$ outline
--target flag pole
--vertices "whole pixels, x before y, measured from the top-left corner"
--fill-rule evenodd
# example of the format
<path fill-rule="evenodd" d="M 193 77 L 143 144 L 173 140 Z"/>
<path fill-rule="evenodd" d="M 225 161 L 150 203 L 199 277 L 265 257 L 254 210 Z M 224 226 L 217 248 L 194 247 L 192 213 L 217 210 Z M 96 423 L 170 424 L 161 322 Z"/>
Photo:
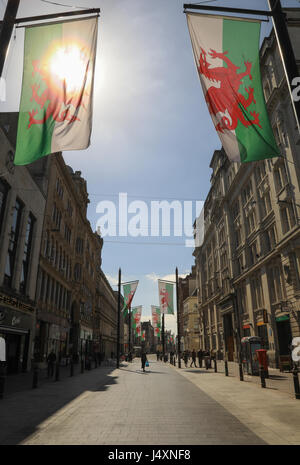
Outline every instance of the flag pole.
<path fill-rule="evenodd" d="M 163 356 L 163 361 L 165 361 L 165 336 L 164 332 L 165 328 L 164 323 L 164 312 L 162 315 L 162 340 Z"/>
<path fill-rule="evenodd" d="M 4 16 L 2 23 L 2 26 L 0 34 L 0 78 L 2 74 L 6 57 L 10 40 L 16 19 L 16 17 L 20 1 L 21 0 L 8 0 Z"/>
<path fill-rule="evenodd" d="M 128 329 L 129 327 L 128 342 L 128 355 L 130 354 L 131 354 L 131 306 L 129 306 L 128 311 L 129 320 L 129 324 Z M 130 360 L 128 361 L 131 361 L 131 355 L 130 356 Z"/>
<path fill-rule="evenodd" d="M 120 323 L 121 303 L 121 268 L 119 268 L 118 291 L 118 309 L 117 328 L 117 368 L 119 368 L 120 352 Z"/>
<path fill-rule="evenodd" d="M 180 336 L 181 338 L 180 331 L 180 323 L 179 304 L 179 296 L 178 289 L 179 291 L 178 280 L 178 269 L 176 266 L 176 297 L 177 317 L 177 342 L 178 362 L 178 368 L 181 368 L 181 355 Z"/>
<path fill-rule="evenodd" d="M 25 23 L 30 22 L 34 22 L 44 20 L 54 19 L 64 17 L 77 16 L 95 14 L 99 15 L 100 13 L 100 8 L 94 8 L 90 9 L 86 9 L 77 11 L 64 12 L 51 14 L 28 17 L 20 18 L 15 19 L 14 23 L 17 24 Z"/>

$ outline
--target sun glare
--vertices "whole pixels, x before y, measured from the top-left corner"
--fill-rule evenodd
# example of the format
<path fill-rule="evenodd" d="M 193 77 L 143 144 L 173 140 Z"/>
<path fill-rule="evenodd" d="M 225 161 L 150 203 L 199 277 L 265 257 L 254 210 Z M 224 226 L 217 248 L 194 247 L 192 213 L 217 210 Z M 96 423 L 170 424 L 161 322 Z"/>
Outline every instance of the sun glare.
<path fill-rule="evenodd" d="M 66 87 L 68 92 L 75 92 L 80 89 L 84 81 L 87 65 L 87 58 L 77 45 L 69 45 L 67 46 L 58 48 L 53 54 L 50 60 L 50 71 L 53 78 L 65 82 Z"/>

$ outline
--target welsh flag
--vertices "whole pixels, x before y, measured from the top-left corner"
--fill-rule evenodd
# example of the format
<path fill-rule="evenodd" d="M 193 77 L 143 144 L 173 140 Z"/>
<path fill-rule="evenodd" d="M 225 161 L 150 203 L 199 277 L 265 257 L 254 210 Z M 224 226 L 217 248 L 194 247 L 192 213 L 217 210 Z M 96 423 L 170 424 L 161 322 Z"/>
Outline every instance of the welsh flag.
<path fill-rule="evenodd" d="M 174 314 L 173 296 L 174 290 L 174 285 L 171 283 L 162 280 L 158 280 L 159 294 L 159 298 L 161 313 L 166 314 Z"/>
<path fill-rule="evenodd" d="M 160 307 L 156 306 L 151 306 L 152 316 L 152 325 L 154 329 L 155 335 L 160 338 L 161 336 L 161 312 Z"/>
<path fill-rule="evenodd" d="M 94 71 L 95 64 L 98 20 L 94 17 L 90 18 L 39 26 L 27 27 L 25 33 L 24 63 L 21 99 L 20 103 L 16 150 L 14 162 L 16 166 L 29 164 L 46 155 L 65 150 L 78 150 L 85 149 L 89 146 L 92 126 L 92 106 Z"/>
<path fill-rule="evenodd" d="M 141 329 L 141 322 L 142 306 L 137 306 L 139 307 L 134 307 L 133 306 L 131 315 L 132 321 L 132 327 L 135 331 L 135 333 L 138 337 L 140 335 Z"/>
<path fill-rule="evenodd" d="M 259 53 L 260 22 L 251 20 L 235 19 L 190 13 L 187 13 L 187 20 L 195 61 L 208 109 L 225 151 L 230 161 L 248 162 L 280 156 L 279 150 L 276 144 L 265 105 L 261 81 Z"/>
<path fill-rule="evenodd" d="M 141 341 L 145 341 L 145 330 L 143 330 L 141 334 Z"/>
<path fill-rule="evenodd" d="M 131 304 L 138 285 L 139 281 L 134 281 L 132 282 L 126 283 L 123 285 L 124 297 L 124 305 L 123 309 L 124 315 L 125 316 L 130 308 L 131 308 Z"/>

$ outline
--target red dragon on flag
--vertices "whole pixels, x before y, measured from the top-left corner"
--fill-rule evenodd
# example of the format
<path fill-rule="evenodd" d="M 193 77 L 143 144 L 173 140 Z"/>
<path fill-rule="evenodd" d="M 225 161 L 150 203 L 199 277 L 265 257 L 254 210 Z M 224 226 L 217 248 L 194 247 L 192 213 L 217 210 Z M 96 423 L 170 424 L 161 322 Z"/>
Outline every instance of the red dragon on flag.
<path fill-rule="evenodd" d="M 219 87 L 211 86 L 207 91 L 205 97 L 209 110 L 210 114 L 215 116 L 219 113 L 223 114 L 221 120 L 216 126 L 217 131 L 222 133 L 225 130 L 235 130 L 239 121 L 246 127 L 253 125 L 257 125 L 261 128 L 259 118 L 259 114 L 254 111 L 249 112 L 253 119 L 248 119 L 247 109 L 252 103 L 256 103 L 254 96 L 254 87 L 244 88 L 248 95 L 246 99 L 239 91 L 244 79 L 247 75 L 252 80 L 251 70 L 252 65 L 249 61 L 244 61 L 245 71 L 238 73 L 239 67 L 232 63 L 232 61 L 227 57 L 228 51 L 223 53 L 219 53 L 212 49 L 208 53 L 212 59 L 221 58 L 227 65 L 227 67 L 211 67 L 207 60 L 207 53 L 201 46 L 201 52 L 199 62 L 198 72 L 211 81 L 219 83 Z"/>
<path fill-rule="evenodd" d="M 161 305 L 163 309 L 164 310 L 168 308 L 169 302 L 169 295 L 166 289 L 161 289 L 160 293 L 161 299 Z"/>

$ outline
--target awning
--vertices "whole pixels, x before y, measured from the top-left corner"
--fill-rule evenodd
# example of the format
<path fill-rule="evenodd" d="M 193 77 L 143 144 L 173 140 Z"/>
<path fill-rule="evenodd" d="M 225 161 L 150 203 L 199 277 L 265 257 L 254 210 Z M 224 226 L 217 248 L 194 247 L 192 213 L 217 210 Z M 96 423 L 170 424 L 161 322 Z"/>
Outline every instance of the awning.
<path fill-rule="evenodd" d="M 24 329 L 15 327 L 5 326 L 1 326 L 0 324 L 0 332 L 16 334 L 28 334 L 29 332 L 29 330 Z"/>
<path fill-rule="evenodd" d="M 276 317 L 275 320 L 277 322 L 286 321 L 290 319 L 289 315 L 282 315 L 284 316 Z"/>

